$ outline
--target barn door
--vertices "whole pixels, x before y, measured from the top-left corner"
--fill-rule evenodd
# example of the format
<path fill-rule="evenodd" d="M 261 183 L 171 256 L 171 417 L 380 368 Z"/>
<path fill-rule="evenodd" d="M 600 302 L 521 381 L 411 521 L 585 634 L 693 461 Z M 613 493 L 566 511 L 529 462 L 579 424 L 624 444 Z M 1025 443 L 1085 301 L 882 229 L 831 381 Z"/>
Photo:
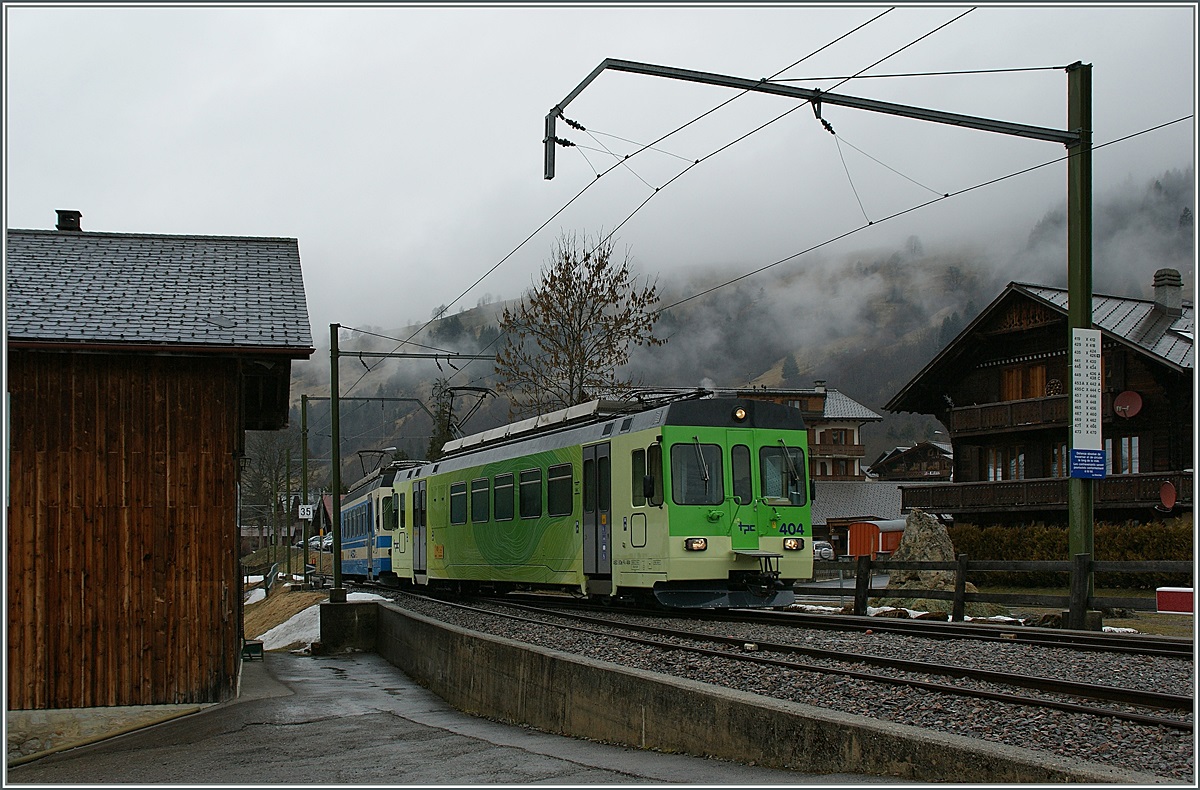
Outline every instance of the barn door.
<path fill-rule="evenodd" d="M 414 573 L 424 574 L 426 570 L 426 541 L 427 519 L 427 480 L 414 481 L 413 492 L 413 567 Z"/>
<path fill-rule="evenodd" d="M 606 577 L 611 576 L 612 569 L 611 532 L 611 473 L 610 444 L 605 444 L 583 447 L 583 542 L 585 574 Z"/>

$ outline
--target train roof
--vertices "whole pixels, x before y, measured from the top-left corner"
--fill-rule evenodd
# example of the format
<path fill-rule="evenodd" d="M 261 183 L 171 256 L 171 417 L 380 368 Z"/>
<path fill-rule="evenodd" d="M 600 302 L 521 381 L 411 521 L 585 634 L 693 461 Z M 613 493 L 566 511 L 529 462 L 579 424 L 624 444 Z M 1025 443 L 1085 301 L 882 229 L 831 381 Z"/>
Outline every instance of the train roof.
<path fill-rule="evenodd" d="M 399 471 L 428 464 L 430 462 L 423 460 L 413 460 L 405 459 L 391 462 L 375 470 L 365 477 L 356 482 L 350 489 L 346 497 L 351 500 L 356 499 L 366 492 L 391 485 Z"/>
<path fill-rule="evenodd" d="M 735 400 L 751 406 L 751 411 L 760 413 L 773 427 L 783 427 L 778 416 L 786 411 L 788 427 L 802 426 L 802 419 L 797 411 L 789 407 L 762 401 L 752 401 L 740 398 L 715 398 L 713 391 L 699 389 L 687 392 L 644 394 L 636 400 L 619 401 L 596 400 L 541 415 L 448 442 L 443 447 L 443 455 L 448 459 L 486 447 L 495 446 L 544 434 L 550 434 L 571 428 L 600 423 L 617 417 L 633 415 L 674 406 L 685 410 L 684 421 L 700 418 L 702 422 L 709 422 L 715 415 L 710 413 L 719 400 L 722 404 Z M 767 419 L 765 413 L 774 413 L 775 417 Z"/>

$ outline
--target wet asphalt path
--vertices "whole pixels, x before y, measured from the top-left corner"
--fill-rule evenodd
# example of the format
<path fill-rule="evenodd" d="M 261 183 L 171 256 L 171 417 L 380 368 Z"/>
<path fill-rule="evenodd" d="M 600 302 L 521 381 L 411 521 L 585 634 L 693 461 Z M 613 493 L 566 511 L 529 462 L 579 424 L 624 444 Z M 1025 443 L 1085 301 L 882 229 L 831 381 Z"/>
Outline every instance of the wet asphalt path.
<path fill-rule="evenodd" d="M 316 658 L 269 652 L 264 660 L 245 664 L 240 699 L 96 744 L 58 753 L 8 770 L 6 785 L 51 783 L 80 784 L 220 784 L 259 786 L 271 784 L 480 785 L 583 785 L 673 783 L 734 786 L 890 783 L 898 780 L 847 774 L 813 775 L 685 756 L 664 754 L 552 735 L 472 717 L 453 709 L 377 655 L 365 653 Z"/>

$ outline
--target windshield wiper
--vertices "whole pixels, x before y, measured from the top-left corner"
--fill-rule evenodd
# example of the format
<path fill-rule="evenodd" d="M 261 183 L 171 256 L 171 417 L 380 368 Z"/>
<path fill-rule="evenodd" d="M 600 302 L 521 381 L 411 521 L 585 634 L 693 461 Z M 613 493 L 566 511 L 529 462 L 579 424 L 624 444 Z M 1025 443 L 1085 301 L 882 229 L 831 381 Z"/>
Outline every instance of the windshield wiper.
<path fill-rule="evenodd" d="M 703 479 L 705 483 L 705 493 L 708 494 L 710 477 L 707 465 L 706 465 L 700 443 L 699 444 L 698 436 L 694 436 L 693 438 L 698 460 L 702 470 Z"/>
<path fill-rule="evenodd" d="M 781 437 L 778 441 L 782 448 L 784 457 L 786 461 L 793 481 L 797 481 L 796 485 L 800 479 L 800 476 L 787 446 Z M 791 490 L 792 486 L 788 486 L 788 489 Z"/>

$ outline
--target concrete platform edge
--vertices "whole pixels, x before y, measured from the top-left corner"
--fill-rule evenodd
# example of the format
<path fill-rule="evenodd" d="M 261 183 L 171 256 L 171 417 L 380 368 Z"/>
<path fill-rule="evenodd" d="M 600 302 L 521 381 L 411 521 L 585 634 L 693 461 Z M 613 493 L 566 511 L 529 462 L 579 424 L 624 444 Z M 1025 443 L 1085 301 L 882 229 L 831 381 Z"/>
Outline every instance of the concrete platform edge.
<path fill-rule="evenodd" d="M 857 773 L 926 782 L 988 783 L 1053 783 L 1066 782 L 1144 784 L 1170 783 L 1166 778 L 1067 759 L 1044 753 L 725 689 L 664 674 L 635 671 L 619 665 L 539 648 L 507 639 L 478 634 L 381 602 L 373 626 L 378 654 L 463 712 L 560 734 L 646 749 L 724 759 L 808 773 Z"/>

